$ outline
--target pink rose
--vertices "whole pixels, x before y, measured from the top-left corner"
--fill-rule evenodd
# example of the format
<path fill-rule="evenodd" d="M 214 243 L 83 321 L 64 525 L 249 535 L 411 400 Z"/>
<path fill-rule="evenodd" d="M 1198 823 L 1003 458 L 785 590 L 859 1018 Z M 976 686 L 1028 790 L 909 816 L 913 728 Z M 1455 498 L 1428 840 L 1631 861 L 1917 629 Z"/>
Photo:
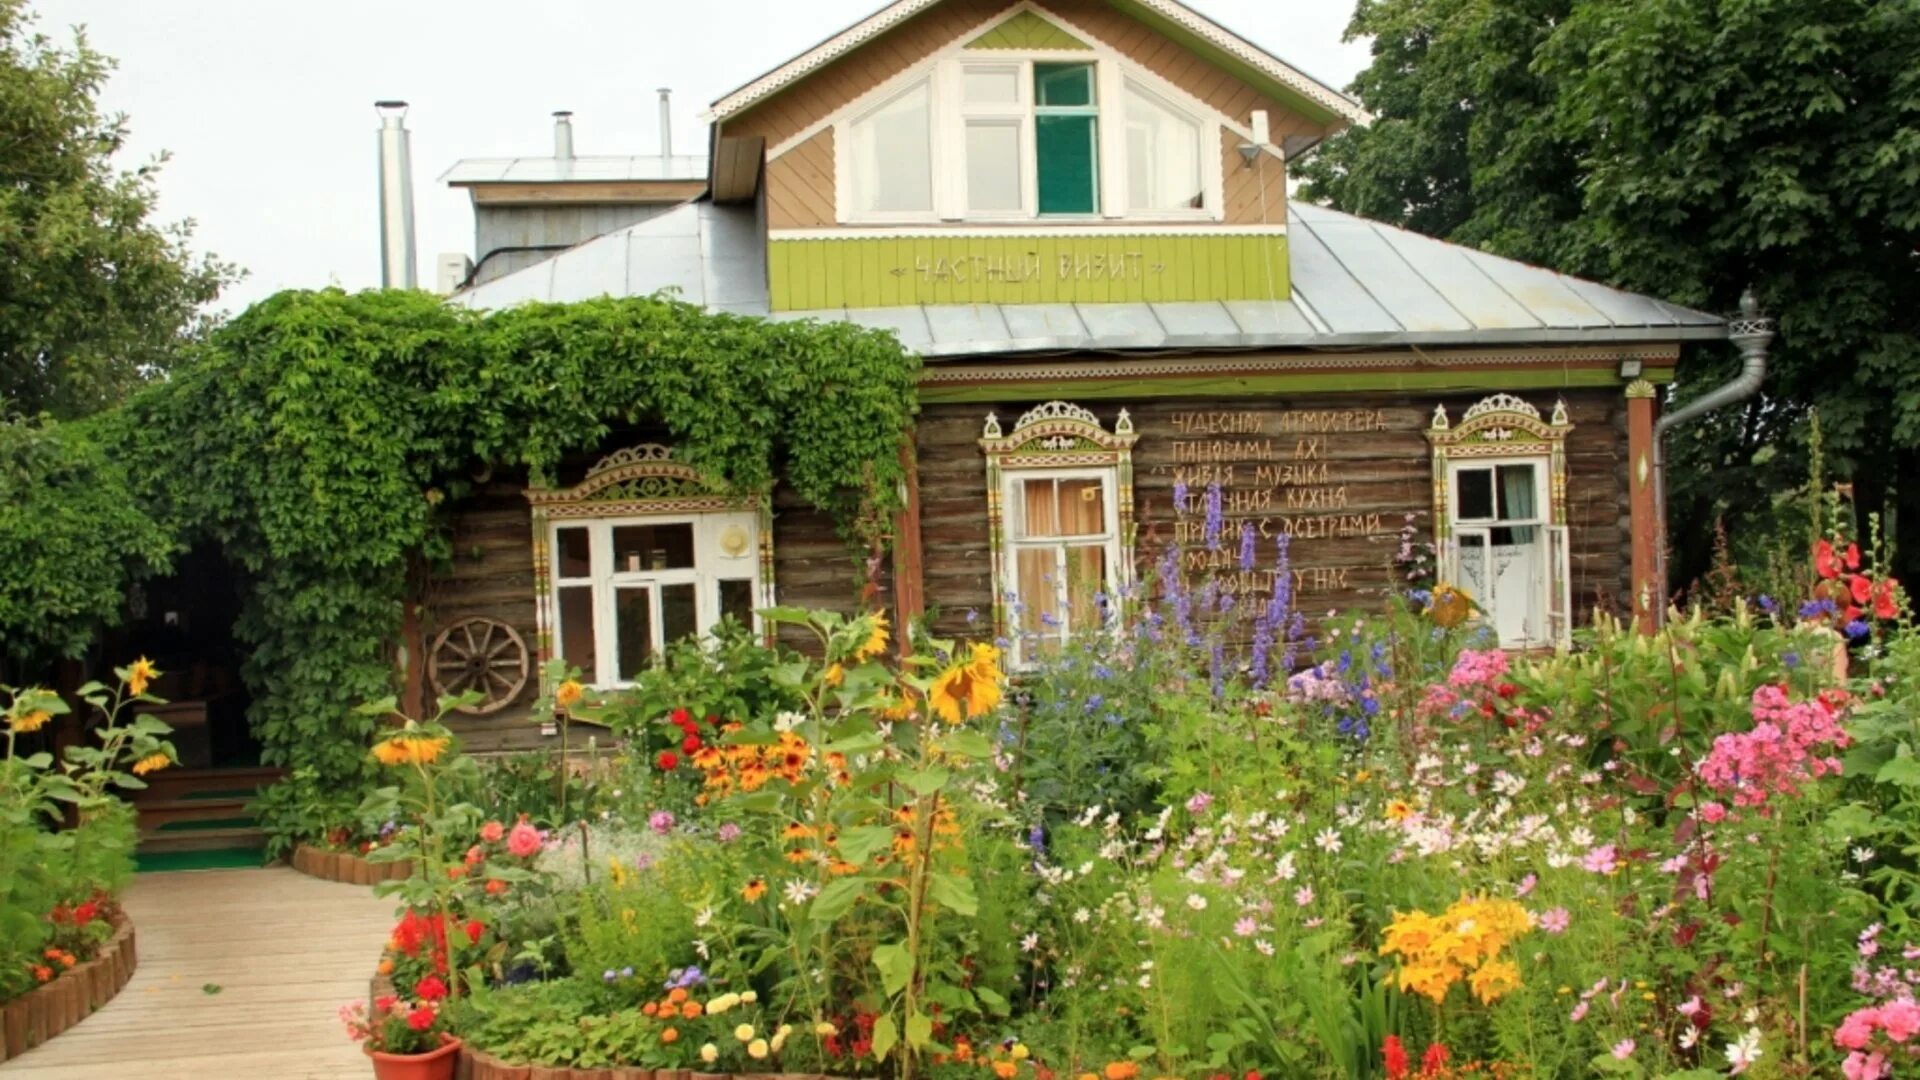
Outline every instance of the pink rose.
<path fill-rule="evenodd" d="M 1888 1075 L 1885 1054 L 1878 1052 L 1868 1055 L 1855 1051 L 1849 1055 L 1842 1065 L 1842 1071 L 1847 1080 L 1881 1080 Z"/>
<path fill-rule="evenodd" d="M 529 858 L 541 851 L 542 841 L 539 831 L 525 821 L 515 825 L 507 835 L 507 846 L 509 853 L 518 858 Z"/>
<path fill-rule="evenodd" d="M 1848 1015 L 1836 1030 L 1834 1036 L 1835 1042 L 1838 1046 L 1852 1050 L 1863 1050 L 1870 1041 L 1878 1019 L 1879 1010 L 1873 1006 L 1856 1010 Z"/>
<path fill-rule="evenodd" d="M 504 825 L 497 821 L 488 821 L 481 828 L 479 834 L 481 841 L 488 843 L 498 843 L 505 833 Z"/>
<path fill-rule="evenodd" d="M 1911 1000 L 1897 1000 L 1883 1003 L 1879 1010 L 1881 1026 L 1895 1043 L 1904 1043 L 1920 1030 L 1920 1005 Z"/>

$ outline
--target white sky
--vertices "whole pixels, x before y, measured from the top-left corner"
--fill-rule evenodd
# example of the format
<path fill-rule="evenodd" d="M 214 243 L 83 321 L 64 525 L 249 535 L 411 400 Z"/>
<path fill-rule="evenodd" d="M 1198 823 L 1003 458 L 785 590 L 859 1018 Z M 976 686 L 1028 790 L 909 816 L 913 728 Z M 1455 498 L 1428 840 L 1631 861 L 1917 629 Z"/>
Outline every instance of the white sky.
<path fill-rule="evenodd" d="M 195 245 L 250 271 L 219 305 L 233 311 L 281 289 L 336 284 L 353 290 L 379 284 L 374 99 L 410 101 L 421 283 L 430 288 L 437 253 L 472 250 L 472 220 L 466 197 L 435 181 L 459 157 L 552 153 L 550 111 L 573 109 L 577 154 L 653 153 L 658 148 L 656 87 L 675 88 L 675 151 L 705 152 L 705 131 L 695 118 L 709 102 L 880 7 L 882 0 L 519 0 L 326 0 L 32 0 L 42 33 L 68 41 L 70 25 L 85 24 L 93 46 L 120 62 L 102 104 L 129 114 L 132 138 L 126 165 L 164 149 L 174 154 L 160 176 L 162 219 L 194 218 Z M 1203 12 L 1322 80 L 1343 88 L 1367 61 L 1366 43 L 1341 43 L 1354 0 L 1195 0 Z"/>

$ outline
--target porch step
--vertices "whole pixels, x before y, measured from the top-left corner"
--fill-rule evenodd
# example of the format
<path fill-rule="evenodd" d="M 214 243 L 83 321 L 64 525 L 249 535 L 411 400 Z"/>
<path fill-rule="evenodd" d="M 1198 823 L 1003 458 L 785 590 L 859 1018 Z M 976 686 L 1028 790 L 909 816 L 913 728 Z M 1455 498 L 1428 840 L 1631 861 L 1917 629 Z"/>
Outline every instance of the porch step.
<path fill-rule="evenodd" d="M 225 797 L 241 795 L 248 800 L 261 788 L 276 782 L 286 775 L 286 770 L 275 767 L 251 766 L 239 768 L 215 769 L 165 769 L 146 777 L 148 788 L 132 793 L 132 802 L 139 803 L 155 800 L 170 800 L 218 795 Z"/>
<path fill-rule="evenodd" d="M 143 854 L 156 854 L 176 852 L 264 848 L 265 832 L 247 818 L 205 823 L 207 827 L 182 829 L 162 827 L 154 830 L 141 829 L 139 851 Z"/>

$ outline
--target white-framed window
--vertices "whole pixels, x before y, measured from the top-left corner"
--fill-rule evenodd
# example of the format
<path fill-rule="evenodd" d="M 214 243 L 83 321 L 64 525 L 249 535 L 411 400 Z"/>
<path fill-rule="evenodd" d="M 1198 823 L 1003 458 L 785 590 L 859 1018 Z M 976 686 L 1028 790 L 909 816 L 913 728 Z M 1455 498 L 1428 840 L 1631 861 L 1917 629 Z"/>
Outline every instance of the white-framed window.
<path fill-rule="evenodd" d="M 1448 461 L 1447 472 L 1450 541 L 1446 550 L 1446 577 L 1476 600 L 1482 618 L 1503 648 L 1528 648 L 1555 645 L 1565 634 L 1569 606 L 1568 539 L 1566 526 L 1552 524 L 1550 513 L 1550 458 L 1545 454 L 1509 457 L 1481 457 Z"/>
<path fill-rule="evenodd" d="M 1076 469 L 1010 470 L 1004 474 L 1002 498 L 1006 527 L 1007 588 L 1013 619 L 1016 664 L 1028 663 L 1067 640 L 1071 634 L 1100 625 L 1116 591 L 1123 558 L 1116 491 L 1118 470 L 1112 466 Z"/>
<path fill-rule="evenodd" d="M 1018 53 L 959 51 L 878 92 L 879 99 L 838 125 L 840 217 L 847 223 L 1121 219 L 1164 221 L 1218 220 L 1222 215 L 1223 165 L 1207 134 L 1218 130 L 1220 119 L 1146 71 L 1123 67 L 1118 55 L 1102 50 Z"/>
<path fill-rule="evenodd" d="M 932 95 L 931 79 L 922 79 L 899 91 L 848 125 L 853 172 L 859 181 L 852 186 L 853 211 L 866 220 L 918 220 L 934 210 L 934 173 Z"/>
<path fill-rule="evenodd" d="M 760 594 L 760 516 L 751 510 L 557 520 L 550 527 L 553 654 L 581 670 L 584 681 L 601 689 L 628 685 L 672 642 L 709 632 L 725 615 L 752 628 Z"/>

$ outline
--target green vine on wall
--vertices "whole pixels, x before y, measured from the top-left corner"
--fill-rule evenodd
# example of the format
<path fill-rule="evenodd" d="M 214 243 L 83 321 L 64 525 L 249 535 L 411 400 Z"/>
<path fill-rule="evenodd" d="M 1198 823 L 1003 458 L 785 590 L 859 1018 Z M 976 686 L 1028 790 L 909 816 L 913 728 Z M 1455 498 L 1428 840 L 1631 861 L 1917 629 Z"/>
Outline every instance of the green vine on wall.
<path fill-rule="evenodd" d="M 616 425 L 659 423 L 672 435 L 678 457 L 739 491 L 764 491 L 777 481 L 832 515 L 851 544 L 868 544 L 902 477 L 897 448 L 915 410 L 918 361 L 890 335 L 843 324 L 768 321 L 711 312 L 664 297 L 525 306 L 486 315 L 454 308 L 425 293 L 328 291 L 279 293 L 234 320 L 170 379 L 96 422 L 155 514 L 184 543 L 215 540 L 242 577 L 244 611 L 236 634 L 253 648 L 246 675 L 255 697 L 252 720 L 270 764 L 314 767 L 327 782 L 359 776 L 374 721 L 351 706 L 392 692 L 393 653 L 413 566 L 447 554 L 447 516 L 485 466 L 525 467 L 536 479 L 550 480 L 565 455 L 597 450 Z"/>

